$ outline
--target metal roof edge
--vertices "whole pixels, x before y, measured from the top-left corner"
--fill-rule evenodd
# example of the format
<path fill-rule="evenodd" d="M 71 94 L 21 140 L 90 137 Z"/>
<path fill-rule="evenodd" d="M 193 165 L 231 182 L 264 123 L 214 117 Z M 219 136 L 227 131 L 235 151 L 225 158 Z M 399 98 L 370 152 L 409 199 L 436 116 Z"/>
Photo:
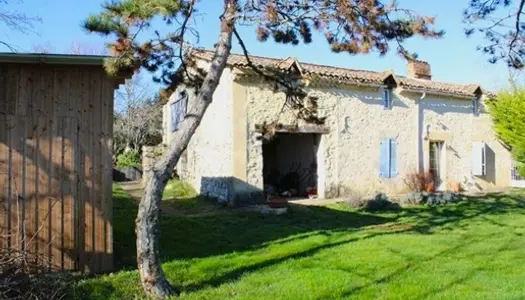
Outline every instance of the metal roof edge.
<path fill-rule="evenodd" d="M 104 59 L 108 58 L 108 56 L 95 55 L 79 55 L 57 54 L 50 54 L 28 53 L 5 53 L 0 52 L 0 63 L 14 63 L 51 64 L 74 65 L 85 65 L 102 66 L 104 62 Z"/>

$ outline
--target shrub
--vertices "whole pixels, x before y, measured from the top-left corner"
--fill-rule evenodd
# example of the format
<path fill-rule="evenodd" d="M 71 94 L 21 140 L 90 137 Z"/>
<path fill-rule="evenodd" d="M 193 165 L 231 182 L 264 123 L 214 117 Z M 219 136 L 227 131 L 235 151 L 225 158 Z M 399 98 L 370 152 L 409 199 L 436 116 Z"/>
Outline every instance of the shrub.
<path fill-rule="evenodd" d="M 413 172 L 408 174 L 404 181 L 407 186 L 411 191 L 416 192 L 423 192 L 421 191 L 431 192 L 435 191 L 435 187 L 433 175 L 429 172 Z"/>
<path fill-rule="evenodd" d="M 53 273 L 49 272 L 52 266 L 51 258 L 43 254 L 38 253 L 31 248 L 22 250 L 14 248 L 11 249 L 3 248 L 0 251 L 0 299 L 26 300 L 41 299 L 45 299 L 54 300 L 63 299 L 68 291 L 73 281 L 73 277 L 69 274 L 65 273 Z M 31 236 L 26 237 L 19 243 L 29 245 L 35 238 L 38 232 Z M 8 235 L 4 236 L 0 236 L 0 242 L 7 246 Z"/>
<path fill-rule="evenodd" d="M 445 192 L 441 193 L 433 193 L 428 195 L 424 197 L 424 202 L 428 205 L 430 206 L 441 205 L 458 202 L 460 198 L 459 194 L 450 192 Z"/>
<path fill-rule="evenodd" d="M 398 204 L 391 201 L 389 199 L 385 194 L 381 193 L 380 193 L 376 195 L 374 199 L 367 201 L 363 208 L 362 209 L 366 211 L 376 212 L 377 211 L 387 211 L 398 210 L 401 208 Z"/>
<path fill-rule="evenodd" d="M 525 87 L 516 85 L 514 82 L 512 89 L 502 91 L 497 94 L 496 98 L 486 102 L 488 105 L 490 115 L 491 114 L 496 134 L 501 141 L 512 149 L 512 153 L 514 160 L 518 162 L 518 171 L 521 176 L 525 176 L 525 140 L 522 133 L 525 132 Z"/>
<path fill-rule="evenodd" d="M 141 165 L 141 157 L 140 153 L 136 150 L 128 150 L 117 156 L 117 167 L 121 168 L 124 167 L 140 167 Z"/>

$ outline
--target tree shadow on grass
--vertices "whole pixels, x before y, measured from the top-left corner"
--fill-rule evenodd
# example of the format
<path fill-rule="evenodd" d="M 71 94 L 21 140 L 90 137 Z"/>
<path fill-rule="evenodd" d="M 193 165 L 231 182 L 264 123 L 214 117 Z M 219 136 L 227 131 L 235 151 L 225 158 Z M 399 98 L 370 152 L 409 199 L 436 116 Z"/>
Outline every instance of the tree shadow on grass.
<path fill-rule="evenodd" d="M 394 221 L 393 217 L 378 216 L 347 211 L 336 210 L 324 207 L 312 207 L 304 208 L 300 207 L 291 209 L 289 214 L 282 216 L 263 215 L 255 212 L 239 211 L 226 211 L 216 214 L 204 214 L 200 216 L 161 216 L 160 229 L 161 255 L 164 262 L 179 259 L 200 258 L 224 254 L 239 251 L 252 250 L 271 242 L 286 243 L 296 239 L 301 239 L 307 236 L 340 229 L 348 230 L 361 228 L 367 226 L 383 224 Z M 136 209 L 127 204 L 123 205 L 117 205 L 114 214 L 115 223 L 114 240 L 115 257 L 117 267 L 127 269 L 136 267 L 134 223 Z M 114 203 L 121 201 L 126 199 L 115 199 Z"/>
<path fill-rule="evenodd" d="M 161 251 L 163 262 L 178 259 L 199 258 L 254 249 L 270 243 L 287 243 L 293 240 L 305 238 L 310 235 L 314 235 L 341 230 L 359 230 L 364 227 L 399 222 L 410 225 L 410 231 L 422 234 L 431 234 L 435 228 L 462 226 L 461 222 L 483 215 L 501 214 L 520 209 L 525 212 L 525 203 L 523 199 L 508 195 L 496 195 L 498 196 L 478 198 L 470 197 L 454 205 L 431 207 L 420 206 L 407 208 L 395 213 L 373 214 L 350 210 L 342 210 L 319 206 L 306 206 L 295 205 L 287 215 L 278 216 L 264 215 L 253 212 L 224 210 L 217 214 L 188 216 L 162 217 L 160 227 Z M 136 268 L 134 222 L 138 205 L 126 197 L 125 193 L 116 193 L 114 201 L 114 234 L 116 266 L 120 268 Z"/>
<path fill-rule="evenodd" d="M 365 228 L 372 229 L 363 236 L 329 242 L 286 255 L 271 258 L 261 262 L 241 266 L 215 277 L 182 287 L 186 291 L 195 291 L 208 286 L 219 286 L 224 283 L 237 280 L 248 272 L 254 272 L 288 260 L 309 257 L 321 251 L 349 243 L 378 236 L 411 232 L 418 234 L 432 234 L 437 230 L 460 228 L 469 224 L 465 221 L 477 218 L 482 222 L 492 215 L 501 215 L 509 212 L 525 214 L 525 202 L 521 197 L 509 195 L 496 195 L 478 198 L 470 197 L 456 204 L 437 207 L 415 207 L 405 208 L 398 212 L 377 213 L 371 214 L 343 208 L 293 206 L 289 214 L 281 216 L 262 215 L 254 212 L 234 211 L 225 210 L 219 214 L 196 216 L 161 217 L 161 254 L 164 262 L 175 260 L 201 258 L 245 251 L 256 250 L 267 245 L 284 244 L 318 235 L 331 235 L 338 232 L 358 232 Z M 134 220 L 136 213 L 136 202 L 127 200 L 117 195 L 114 214 L 115 224 L 115 257 L 119 268 L 135 268 L 135 251 Z M 349 290 L 348 295 L 374 284 L 392 280 L 413 267 L 409 265 L 388 275 L 384 278 L 374 279 L 369 285 Z M 503 224 L 497 226 L 511 226 Z"/>

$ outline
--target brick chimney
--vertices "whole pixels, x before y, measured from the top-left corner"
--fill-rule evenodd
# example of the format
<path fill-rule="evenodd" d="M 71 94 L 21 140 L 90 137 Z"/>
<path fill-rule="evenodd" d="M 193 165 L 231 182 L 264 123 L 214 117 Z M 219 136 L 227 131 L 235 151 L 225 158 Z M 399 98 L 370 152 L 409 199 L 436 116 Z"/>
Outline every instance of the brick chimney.
<path fill-rule="evenodd" d="M 429 63 L 425 61 L 417 60 L 409 60 L 407 67 L 408 71 L 408 77 L 411 78 L 430 80 L 431 80 L 432 76 L 431 71 L 431 67 Z"/>

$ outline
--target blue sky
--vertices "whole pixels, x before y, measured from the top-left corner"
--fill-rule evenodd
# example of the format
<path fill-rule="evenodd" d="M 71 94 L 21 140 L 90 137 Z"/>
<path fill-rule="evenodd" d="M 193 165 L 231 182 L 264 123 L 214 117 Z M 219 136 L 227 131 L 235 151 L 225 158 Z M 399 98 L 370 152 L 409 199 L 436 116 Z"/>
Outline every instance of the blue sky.
<path fill-rule="evenodd" d="M 478 83 L 489 89 L 494 90 L 507 86 L 508 70 L 504 64 L 493 65 L 487 62 L 487 58 L 476 50 L 476 46 L 482 42 L 479 37 L 466 38 L 463 33 L 462 12 L 469 0 L 443 0 L 439 1 L 417 0 L 398 0 L 400 6 L 412 9 L 422 14 L 437 17 L 437 28 L 447 31 L 445 37 L 439 40 L 425 40 L 417 38 L 408 41 L 405 46 L 412 52 L 417 52 L 420 59 L 428 61 L 432 66 L 433 75 L 435 80 L 463 83 Z M 100 12 L 102 0 L 24 0 L 23 4 L 11 4 L 13 9 L 41 17 L 42 22 L 35 27 L 35 33 L 26 35 L 15 32 L 8 32 L 0 26 L 0 39 L 7 40 L 21 51 L 31 52 L 34 45 L 51 45 L 54 51 L 64 52 L 75 42 L 86 44 L 93 47 L 100 47 L 105 41 L 99 36 L 87 33 L 79 24 L 90 14 Z M 323 37 L 315 39 L 309 46 L 302 45 L 296 46 L 278 45 L 270 41 L 262 43 L 256 41 L 253 28 L 242 28 L 241 32 L 251 54 L 274 57 L 297 57 L 300 61 L 353 68 L 381 71 L 391 69 L 400 74 L 406 74 L 405 61 L 393 52 L 381 58 L 375 52 L 367 55 L 352 56 L 343 53 L 339 54 L 332 53 Z M 221 1 L 215 0 L 201 0 L 199 6 L 201 15 L 196 26 L 200 33 L 200 46 L 211 48 L 218 32 L 217 27 Z M 235 44 L 234 51 L 239 51 L 239 47 Z M 7 51 L 4 47 L 0 51 Z"/>

